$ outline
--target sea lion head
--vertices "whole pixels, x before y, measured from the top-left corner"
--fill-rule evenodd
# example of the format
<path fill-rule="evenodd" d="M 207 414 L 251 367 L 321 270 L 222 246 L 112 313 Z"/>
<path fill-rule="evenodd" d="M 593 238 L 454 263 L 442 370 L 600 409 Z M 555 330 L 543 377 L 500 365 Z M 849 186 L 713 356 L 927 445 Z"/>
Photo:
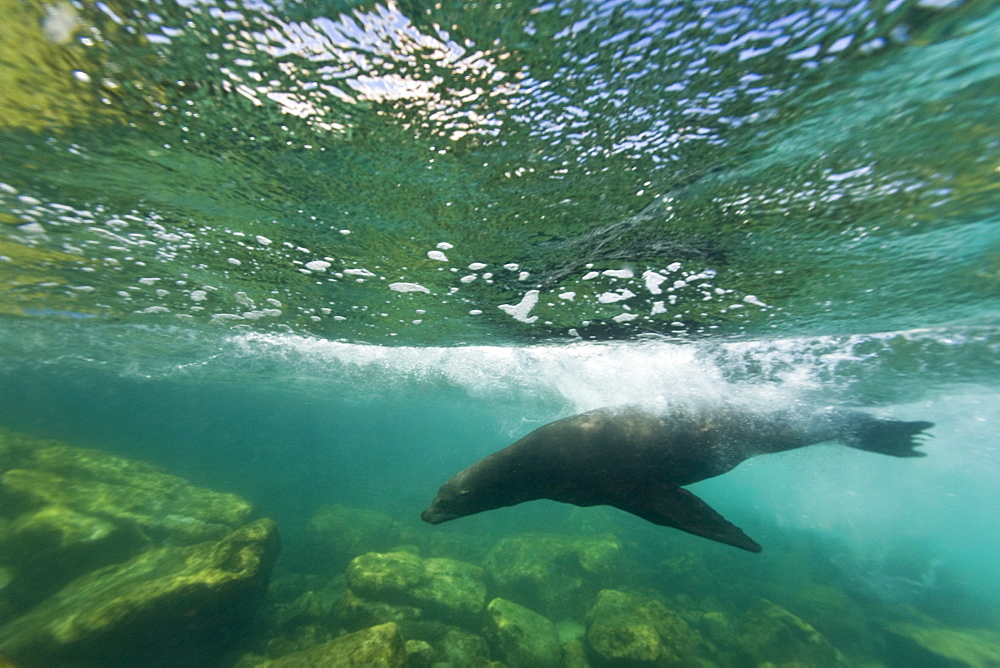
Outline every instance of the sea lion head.
<path fill-rule="evenodd" d="M 498 479 L 484 471 L 484 461 L 476 465 L 457 474 L 443 484 L 434 499 L 421 515 L 422 519 L 432 525 L 524 501 L 507 485 L 499 484 Z"/>
<path fill-rule="evenodd" d="M 422 520 L 431 524 L 437 524 L 482 511 L 487 508 L 476 508 L 475 498 L 463 472 L 450 479 L 442 485 L 433 501 L 421 515 Z"/>

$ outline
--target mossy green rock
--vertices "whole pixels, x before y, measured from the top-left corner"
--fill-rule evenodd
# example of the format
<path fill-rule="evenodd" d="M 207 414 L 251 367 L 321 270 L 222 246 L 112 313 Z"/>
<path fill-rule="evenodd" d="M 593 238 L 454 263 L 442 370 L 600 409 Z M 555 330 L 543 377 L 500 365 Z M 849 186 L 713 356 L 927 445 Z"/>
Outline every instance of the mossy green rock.
<path fill-rule="evenodd" d="M 347 569 L 347 582 L 353 592 L 363 598 L 391 603 L 415 606 L 459 623 L 468 623 L 469 618 L 478 618 L 485 604 L 486 590 L 483 570 L 477 566 L 450 559 L 438 558 L 423 559 L 416 555 L 404 552 L 364 554 L 352 560 Z"/>
<path fill-rule="evenodd" d="M 413 605 L 374 600 L 362 597 L 349 590 L 343 596 L 335 607 L 334 618 L 346 628 L 351 629 L 393 622 L 408 630 L 410 623 L 425 621 L 426 617 L 424 610 Z M 408 633 L 408 638 L 413 635 Z"/>
<path fill-rule="evenodd" d="M 223 651 L 243 630 L 261 599 L 278 550 L 277 530 L 273 521 L 262 519 L 242 527 L 221 540 L 183 547 L 165 547 L 148 551 L 120 565 L 106 567 L 79 578 L 19 618 L 0 629 L 0 654 L 28 665 L 103 665 L 155 663 L 165 665 L 208 661 Z"/>
<path fill-rule="evenodd" d="M 494 598 L 486 607 L 488 617 L 487 632 L 506 664 L 514 668 L 554 667 L 560 665 L 561 655 L 561 648 L 556 627 L 551 621 L 534 611 L 502 598 Z"/>
<path fill-rule="evenodd" d="M 405 649 L 408 659 L 408 665 L 412 668 L 429 668 L 435 663 L 436 653 L 434 649 L 428 642 L 421 640 L 407 640 L 405 643 Z"/>
<path fill-rule="evenodd" d="M 454 666 L 468 667 L 491 666 L 489 647 L 484 637 L 477 634 L 459 629 L 451 629 L 445 634 L 440 643 L 441 653 L 445 662 Z"/>
<path fill-rule="evenodd" d="M 67 508 L 78 513 L 108 520 L 121 528 L 129 528 L 157 545 L 185 545 L 222 537 L 248 520 L 252 512 L 252 505 L 236 496 L 195 487 L 148 464 L 127 460 L 101 451 L 75 448 L 52 441 L 39 440 L 7 432 L 0 432 L 0 500 L 8 517 L 46 506 Z"/>
<path fill-rule="evenodd" d="M 484 560 L 484 566 L 496 585 L 499 593 L 506 598 L 520 602 L 555 618 L 566 616 L 588 604 L 601 587 L 605 586 L 618 567 L 622 544 L 611 534 L 578 537 L 549 534 L 524 534 L 503 539 L 496 544 Z"/>
<path fill-rule="evenodd" d="M 728 649 L 736 642 L 738 635 L 736 626 L 730 616 L 724 612 L 718 611 L 711 611 L 703 614 L 699 623 L 699 629 L 705 639 L 724 649 Z"/>
<path fill-rule="evenodd" d="M 968 666 L 977 667 L 1000 666 L 1000 632 L 986 629 L 966 629 L 941 626 L 927 626 L 908 623 L 896 623 L 888 626 L 890 632 L 913 643 L 921 649 L 928 665 L 947 666 Z"/>
<path fill-rule="evenodd" d="M 134 462 L 99 451 L 74 448 L 61 443 L 0 431 L 0 566 L 8 567 L 13 577 L 4 594 L 15 611 L 24 612 L 72 580 L 98 568 L 124 562 L 151 548 L 192 545 L 207 541 L 218 541 L 248 521 L 253 507 L 237 496 L 198 488 L 145 463 Z"/>
<path fill-rule="evenodd" d="M 330 641 L 316 647 L 279 658 L 266 661 L 256 664 L 264 668 L 303 668 L 307 667 L 352 668 L 363 666 L 367 668 L 402 668 L 408 665 L 403 636 L 395 623 L 388 623 L 352 633 Z"/>
<path fill-rule="evenodd" d="M 830 666 L 841 665 L 838 652 L 819 631 L 797 616 L 766 599 L 760 599 L 745 612 L 742 618 L 738 643 L 742 655 L 750 662 L 813 666 Z"/>
<path fill-rule="evenodd" d="M 76 448 L 56 442 L 0 431 L 0 515 L 12 518 L 48 507 L 68 514 L 64 522 L 69 531 L 85 517 L 103 520 L 122 530 L 132 531 L 149 545 L 183 545 L 219 539 L 247 522 L 252 512 L 252 505 L 237 496 L 196 487 L 151 465 L 129 460 L 96 450 Z"/>
<path fill-rule="evenodd" d="M 340 574 L 353 558 L 370 551 L 381 552 L 387 551 L 399 544 L 401 535 L 400 524 L 388 516 L 375 510 L 354 508 L 337 504 L 328 504 L 320 507 L 310 520 L 304 533 L 300 553 L 294 555 L 294 562 L 301 572 L 318 571 L 331 574 Z"/>
<path fill-rule="evenodd" d="M 602 590 L 587 616 L 588 626 L 587 639 L 592 649 L 609 662 L 644 664 L 670 665 L 694 660 L 694 653 L 701 640 L 699 634 L 691 629 L 681 617 L 658 602 L 641 598 L 624 592 L 613 590 Z"/>

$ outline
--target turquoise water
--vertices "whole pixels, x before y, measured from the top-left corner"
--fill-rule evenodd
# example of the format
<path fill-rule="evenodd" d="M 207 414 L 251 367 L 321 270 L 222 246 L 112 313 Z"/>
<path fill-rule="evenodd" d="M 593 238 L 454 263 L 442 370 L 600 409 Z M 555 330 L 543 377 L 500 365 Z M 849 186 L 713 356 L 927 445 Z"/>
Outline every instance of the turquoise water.
<path fill-rule="evenodd" d="M 304 527 L 323 503 L 380 511 L 420 535 L 482 545 L 530 531 L 579 535 L 608 530 L 621 540 L 630 567 L 612 584 L 701 610 L 771 599 L 819 629 L 852 665 L 910 665 L 927 657 L 880 626 L 899 619 L 931 628 L 1000 630 L 1000 490 L 1000 113 L 1000 12 L 992 2 L 304 2 L 0 3 L 0 426 L 153 463 L 198 485 L 242 495 L 281 526 L 284 548 L 276 573 L 302 568 Z M 762 555 L 744 554 L 612 511 L 536 502 L 430 528 L 418 516 L 445 478 L 548 421 L 601 406 L 734 399 L 768 408 L 798 402 L 862 407 L 881 416 L 935 422 L 924 459 L 893 459 L 826 444 L 748 461 L 729 474 L 692 486 L 700 496 L 765 546 Z M 841 624 L 806 592 L 831 587 L 856 605 L 863 623 Z M 664 574 L 663 561 L 692 554 L 715 576 Z"/>

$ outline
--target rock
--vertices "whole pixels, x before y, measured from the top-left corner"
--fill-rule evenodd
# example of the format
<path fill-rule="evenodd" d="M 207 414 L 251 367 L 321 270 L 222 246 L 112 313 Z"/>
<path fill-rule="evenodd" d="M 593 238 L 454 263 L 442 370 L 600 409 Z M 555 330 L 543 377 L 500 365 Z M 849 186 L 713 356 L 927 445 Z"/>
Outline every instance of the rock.
<path fill-rule="evenodd" d="M 324 626 L 313 623 L 298 626 L 288 630 L 283 634 L 268 638 L 264 645 L 266 657 L 277 658 L 290 654 L 308 650 L 333 639 L 337 636 Z"/>
<path fill-rule="evenodd" d="M 812 666 L 831 666 L 840 664 L 838 653 L 822 634 L 800 618 L 766 599 L 760 599 L 744 613 L 741 623 L 738 644 L 741 654 L 748 660 L 756 663 L 797 664 Z"/>
<path fill-rule="evenodd" d="M 10 565 L 11 580 L 7 593 L 25 609 L 52 594 L 73 578 L 105 565 L 123 562 L 140 552 L 144 546 L 139 534 L 101 518 L 79 513 L 65 506 L 51 505 L 24 513 L 8 524 L 0 534 L 0 558 Z"/>
<path fill-rule="evenodd" d="M 443 637 L 440 644 L 444 661 L 454 666 L 469 667 L 487 666 L 491 664 L 488 644 L 482 636 L 459 629 L 451 629 Z"/>
<path fill-rule="evenodd" d="M 84 515 L 105 519 L 122 528 L 132 528 L 157 545 L 186 545 L 208 540 L 219 540 L 233 529 L 247 522 L 252 511 L 252 505 L 236 496 L 195 487 L 148 464 L 128 460 L 99 451 L 69 447 L 52 441 L 42 441 L 4 432 L 0 436 L 6 447 L 0 457 L 0 494 L 5 510 L 15 507 L 24 511 L 45 506 L 63 506 Z"/>
<path fill-rule="evenodd" d="M 583 642 L 579 639 L 574 639 L 566 642 L 562 646 L 563 660 L 562 665 L 566 668 L 589 668 L 590 664 L 588 660 L 586 648 Z"/>
<path fill-rule="evenodd" d="M 466 534 L 451 532 L 433 531 L 429 534 L 424 534 L 421 538 L 421 543 L 424 547 L 425 556 L 440 557 L 445 557 L 462 560 L 468 563 L 482 563 L 495 541 L 489 538 L 475 534 Z"/>
<path fill-rule="evenodd" d="M 565 644 L 573 640 L 578 640 L 584 638 L 586 633 L 586 629 L 584 625 L 577 621 L 572 619 L 564 619 L 556 624 L 556 629 L 560 643 Z"/>
<path fill-rule="evenodd" d="M 732 619 L 725 612 L 717 611 L 703 613 L 699 625 L 699 629 L 704 638 L 721 648 L 730 648 L 736 641 L 738 636 L 736 627 Z"/>
<path fill-rule="evenodd" d="M 795 588 L 783 595 L 782 602 L 798 616 L 810 620 L 811 624 L 822 628 L 825 637 L 842 652 L 852 654 L 864 654 L 868 648 L 867 642 L 871 634 L 871 619 L 868 611 L 859 601 L 846 594 L 842 589 L 825 584 L 809 583 Z"/>
<path fill-rule="evenodd" d="M 377 600 L 412 600 L 408 593 L 423 583 L 425 579 L 425 568 L 422 558 L 409 552 L 383 553 L 372 552 L 353 558 L 347 569 L 347 582 L 351 589 L 358 594 Z"/>
<path fill-rule="evenodd" d="M 320 506 L 310 520 L 303 535 L 302 546 L 294 555 L 288 555 L 296 570 L 303 572 L 319 572 L 331 575 L 340 574 L 354 557 L 369 552 L 386 552 L 398 545 L 401 535 L 400 524 L 390 517 L 374 510 L 349 507 L 337 504 Z"/>
<path fill-rule="evenodd" d="M 217 542 L 149 550 L 120 565 L 106 567 L 80 577 L 24 615 L 0 629 L 0 654 L 30 665 L 96 665 L 156 663 L 160 665 L 202 664 L 216 657 L 243 631 L 266 589 L 267 581 L 279 548 L 275 522 L 263 518 L 237 530 Z"/>
<path fill-rule="evenodd" d="M 402 668 L 407 666 L 407 654 L 402 636 L 396 624 L 388 623 L 352 633 L 306 650 L 256 664 L 258 666 L 269 668 L 303 668 L 321 665 L 325 668 L 354 668 L 362 665 L 368 668 Z"/>
<path fill-rule="evenodd" d="M 691 629 L 681 617 L 658 602 L 645 599 L 615 590 L 604 590 L 599 593 L 596 602 L 587 615 L 588 624 L 587 639 L 592 649 L 603 658 L 611 662 L 642 663 L 675 663 L 694 660 L 694 653 L 701 642 L 699 634 Z"/>
<path fill-rule="evenodd" d="M 360 596 L 349 590 L 341 599 L 335 610 L 335 617 L 347 628 L 354 628 L 359 625 L 363 627 L 393 622 L 407 629 L 410 622 L 425 620 L 425 613 L 421 608 L 411 605 L 371 600 Z"/>
<path fill-rule="evenodd" d="M 539 614 L 515 603 L 501 598 L 495 598 L 486 607 L 488 617 L 487 632 L 507 665 L 513 668 L 554 667 L 560 665 L 561 647 L 555 625 L 551 621 Z"/>
<path fill-rule="evenodd" d="M 993 630 L 972 628 L 968 629 L 939 626 L 927 626 L 908 623 L 894 623 L 887 627 L 891 633 L 912 643 L 919 648 L 919 661 L 927 665 L 943 666 L 972 666 L 977 667 L 1000 666 L 1000 632 Z"/>
<path fill-rule="evenodd" d="M 617 539 L 609 534 L 580 537 L 545 534 L 524 534 L 503 539 L 496 544 L 484 560 L 484 566 L 496 585 L 500 595 L 528 606 L 554 618 L 568 616 L 585 607 L 601 587 L 605 585 L 618 566 L 621 546 Z"/>
<path fill-rule="evenodd" d="M 412 668 L 429 668 L 435 663 L 436 653 L 434 649 L 428 642 L 421 640 L 407 640 L 405 643 L 405 649 L 408 659 L 408 665 Z"/>
<path fill-rule="evenodd" d="M 74 448 L 58 443 L 0 431 L 0 567 L 8 567 L 12 578 L 3 595 L 16 614 L 24 612 L 74 579 L 100 567 L 124 562 L 151 548 L 192 545 L 207 541 L 218 541 L 248 521 L 253 507 L 238 497 L 197 488 L 154 467 L 98 451 Z"/>
<path fill-rule="evenodd" d="M 347 581 L 352 592 L 365 599 L 418 607 L 443 618 L 461 624 L 468 624 L 470 619 L 477 619 L 484 607 L 486 595 L 483 570 L 477 566 L 450 559 L 440 558 L 423 559 L 411 553 L 396 552 L 392 553 L 369 553 L 353 559 L 347 568 Z"/>

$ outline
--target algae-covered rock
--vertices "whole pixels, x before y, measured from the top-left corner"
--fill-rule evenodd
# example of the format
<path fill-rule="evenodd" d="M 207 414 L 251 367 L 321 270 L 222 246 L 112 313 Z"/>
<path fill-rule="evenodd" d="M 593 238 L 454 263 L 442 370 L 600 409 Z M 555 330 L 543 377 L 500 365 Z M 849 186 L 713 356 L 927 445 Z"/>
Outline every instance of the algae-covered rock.
<path fill-rule="evenodd" d="M 613 590 L 603 590 L 599 594 L 595 603 L 587 615 L 588 626 L 587 639 L 592 649 L 603 658 L 612 662 L 671 664 L 694 659 L 694 654 L 701 641 L 699 634 L 691 629 L 681 617 L 658 602 L 641 598 L 624 592 Z"/>
<path fill-rule="evenodd" d="M 242 632 L 262 596 L 278 550 L 277 530 L 273 521 L 264 519 L 252 523 L 215 542 L 150 550 L 122 564 L 106 567 L 77 579 L 21 617 L 0 629 L 0 654 L 30 665 L 104 665 L 152 662 L 162 665 L 202 662 L 214 657 Z"/>
<path fill-rule="evenodd" d="M 11 582 L 6 593 L 25 609 L 56 591 L 73 578 L 105 565 L 122 562 L 141 551 L 144 546 L 140 535 L 102 518 L 76 512 L 64 506 L 50 505 L 22 514 L 0 531 L 0 559 L 11 567 Z"/>
<path fill-rule="evenodd" d="M 563 659 L 562 664 L 564 668 L 589 668 L 590 664 L 587 655 L 586 647 L 580 639 L 574 639 L 564 643 L 562 646 Z"/>
<path fill-rule="evenodd" d="M 450 559 L 438 558 L 423 559 L 411 553 L 395 552 L 391 553 L 370 553 L 354 558 L 347 568 L 347 579 L 350 589 L 362 598 L 396 604 L 415 606 L 459 623 L 468 623 L 470 618 L 477 618 L 485 605 L 486 589 L 483 570 L 477 566 Z"/>
<path fill-rule="evenodd" d="M 267 668 L 298 668 L 315 666 L 353 668 L 361 666 L 375 668 L 402 668 L 408 665 L 404 640 L 396 624 L 388 623 L 352 633 L 306 650 L 275 659 L 260 662 L 255 665 Z"/>
<path fill-rule="evenodd" d="M 294 556 L 295 569 L 305 572 L 316 572 L 339 574 L 354 557 L 369 552 L 386 552 L 398 545 L 401 535 L 400 524 L 390 517 L 374 510 L 349 507 L 337 504 L 322 505 L 310 520 L 303 535 L 302 546 Z"/>
<path fill-rule="evenodd" d="M 730 616 L 724 612 L 718 611 L 711 611 L 703 614 L 699 622 L 699 629 L 704 638 L 721 648 L 728 648 L 736 642 L 738 634 L 735 624 Z"/>
<path fill-rule="evenodd" d="M 945 666 L 970 666 L 975 667 L 1000 666 L 1000 632 L 994 630 L 970 628 L 966 629 L 941 626 L 928 626 L 909 623 L 894 623 L 887 627 L 891 633 L 912 643 L 920 650 L 921 658 L 927 665 Z"/>
<path fill-rule="evenodd" d="M 410 668 L 429 668 L 435 663 L 436 657 L 436 653 L 433 647 L 427 642 L 423 640 L 407 640 L 405 643 L 405 648 Z"/>
<path fill-rule="evenodd" d="M 487 632 L 507 665 L 513 667 L 532 667 L 559 666 L 561 657 L 561 649 L 556 627 L 550 620 L 535 612 L 510 601 L 500 598 L 494 598 L 486 607 L 488 617 Z"/>
<path fill-rule="evenodd" d="M 335 617 L 341 624 L 350 629 L 393 622 L 408 630 L 412 622 L 423 622 L 426 618 L 424 610 L 416 606 L 368 599 L 358 595 L 349 589 L 340 600 L 335 609 Z M 408 633 L 408 638 L 414 634 Z"/>
<path fill-rule="evenodd" d="M 484 565 L 502 596 L 525 604 L 553 617 L 562 617 L 584 607 L 615 572 L 619 562 L 621 546 L 618 540 L 610 534 L 577 537 L 548 534 L 524 534 L 500 540 L 486 557 Z"/>
<path fill-rule="evenodd" d="M 103 519 L 123 530 L 131 530 L 149 545 L 182 545 L 220 539 L 237 527 L 247 522 L 252 512 L 252 505 L 237 496 L 196 487 L 149 464 L 129 460 L 96 450 L 76 448 L 53 441 L 41 440 L 7 432 L 0 432 L 0 514 L 13 517 L 46 507 L 70 510 L 80 515 Z"/>
<path fill-rule="evenodd" d="M 237 496 L 198 488 L 147 464 L 127 460 L 100 451 L 75 448 L 53 441 L 42 440 L 0 431 L 0 566 L 9 568 L 13 576 L 4 594 L 16 612 L 26 611 L 70 581 L 100 567 L 122 563 L 149 549 L 170 546 L 182 546 L 219 540 L 248 521 L 253 507 Z"/>
<path fill-rule="evenodd" d="M 441 651 L 444 661 L 454 666 L 467 666 L 474 667 L 491 665 L 490 655 L 487 642 L 482 636 L 459 629 L 450 629 L 440 642 Z"/>
<path fill-rule="evenodd" d="M 765 599 L 761 599 L 744 613 L 741 623 L 738 644 L 742 655 L 749 661 L 760 663 L 787 664 L 814 666 L 829 666 L 838 665 L 840 661 L 837 651 L 820 632 L 792 613 Z"/>

